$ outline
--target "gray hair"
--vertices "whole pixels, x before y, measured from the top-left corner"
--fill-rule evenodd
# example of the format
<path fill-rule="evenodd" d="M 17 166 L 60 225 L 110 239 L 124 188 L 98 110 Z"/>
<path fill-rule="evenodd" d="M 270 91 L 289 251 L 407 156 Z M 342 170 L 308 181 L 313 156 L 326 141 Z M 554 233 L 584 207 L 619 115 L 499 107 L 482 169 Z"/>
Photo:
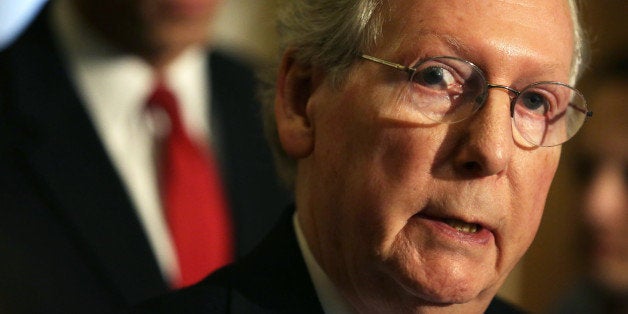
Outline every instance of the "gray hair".
<path fill-rule="evenodd" d="M 358 55 L 373 48 L 380 37 L 385 19 L 384 8 L 385 0 L 279 0 L 277 26 L 279 37 L 279 54 L 293 48 L 295 62 L 327 69 L 327 74 L 335 87 L 341 84 L 342 78 L 346 71 L 353 63 Z M 275 64 L 260 73 L 260 85 L 259 94 L 263 107 L 264 130 L 274 155 L 278 173 L 281 179 L 289 186 L 293 186 L 296 173 L 296 161 L 284 152 L 279 141 L 274 113 L 275 87 L 280 57 L 278 57 Z M 572 20 L 575 30 L 575 47 L 572 65 L 571 84 L 575 84 L 585 64 L 585 41 L 579 18 L 577 0 L 568 0 L 572 15 Z"/>

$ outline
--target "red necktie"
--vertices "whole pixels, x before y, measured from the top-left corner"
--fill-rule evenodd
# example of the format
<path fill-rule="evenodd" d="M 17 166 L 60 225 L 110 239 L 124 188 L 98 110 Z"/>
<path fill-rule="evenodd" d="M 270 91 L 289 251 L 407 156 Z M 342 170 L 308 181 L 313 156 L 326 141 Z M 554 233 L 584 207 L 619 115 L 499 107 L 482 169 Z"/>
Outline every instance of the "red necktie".
<path fill-rule="evenodd" d="M 233 231 L 216 164 L 208 150 L 200 147 L 189 137 L 182 124 L 176 97 L 162 83 L 158 83 L 148 102 L 149 107 L 162 109 L 170 119 L 170 131 L 162 146 L 160 165 L 160 175 L 162 200 L 170 230 L 176 247 L 181 276 L 179 281 L 172 283 L 176 288 L 188 286 L 199 281 L 211 272 L 233 260 Z"/>

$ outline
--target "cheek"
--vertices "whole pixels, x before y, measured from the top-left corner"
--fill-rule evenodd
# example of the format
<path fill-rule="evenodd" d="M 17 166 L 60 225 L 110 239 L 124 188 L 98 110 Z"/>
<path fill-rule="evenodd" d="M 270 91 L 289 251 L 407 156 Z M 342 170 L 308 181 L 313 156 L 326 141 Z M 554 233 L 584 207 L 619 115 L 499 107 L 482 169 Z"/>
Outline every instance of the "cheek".
<path fill-rule="evenodd" d="M 391 96 L 399 93 L 399 88 L 389 87 L 383 87 L 374 91 L 370 90 L 365 86 L 355 84 L 352 88 L 348 87 L 343 97 L 338 100 L 334 112 L 327 114 L 332 116 L 332 125 L 340 125 L 341 127 L 332 128 L 332 133 L 324 141 L 332 140 L 341 149 L 345 149 L 346 156 L 351 156 L 350 163 L 360 165 L 361 170 L 358 175 L 368 176 L 370 180 L 374 180 L 379 189 L 389 189 L 395 191 L 403 187 L 414 189 L 422 185 L 417 185 L 416 179 L 428 177 L 438 147 L 437 143 L 441 143 L 444 139 L 444 132 L 438 136 L 438 127 L 422 127 L 413 125 L 391 118 L 388 110 L 394 106 L 395 101 Z M 370 91 L 365 94 L 364 90 Z"/>
<path fill-rule="evenodd" d="M 530 182 L 526 183 L 531 189 L 529 196 L 534 201 L 534 205 L 539 208 L 543 208 L 544 206 L 548 191 L 552 182 L 558 166 L 558 162 L 560 158 L 560 148 L 538 148 L 541 149 L 546 149 L 549 151 L 541 158 L 530 158 L 536 161 L 535 164 L 529 166 L 530 172 Z"/>
<path fill-rule="evenodd" d="M 513 174 L 517 179 L 511 180 L 513 197 L 512 213 L 510 223 L 513 230 L 517 230 L 518 237 L 523 247 L 527 248 L 531 243 L 538 229 L 543 213 L 548 192 L 558 165 L 558 161 L 560 156 L 560 148 L 538 148 L 538 149 L 525 153 L 529 156 L 525 156 L 521 159 L 528 162 L 514 165 Z M 518 243 L 516 239 L 513 243 Z M 547 151 L 538 151 L 541 149 Z"/>
<path fill-rule="evenodd" d="M 433 187 L 430 171 L 436 149 L 429 146 L 430 140 L 424 129 L 388 127 L 381 124 L 375 118 L 366 132 L 362 134 L 366 139 L 356 134 L 362 141 L 355 139 L 352 143 L 358 142 L 345 153 L 351 156 L 344 166 L 348 173 L 347 189 L 352 189 L 345 196 L 348 209 L 353 211 L 351 216 L 355 217 L 352 232 L 360 237 L 359 245 L 364 247 L 362 258 L 372 261 L 387 259 L 393 252 L 410 218 L 424 207 L 430 194 L 427 190 Z M 407 248 L 406 252 L 415 252 Z M 405 243 L 412 247 L 413 243 Z"/>
<path fill-rule="evenodd" d="M 326 198 L 332 199 L 333 207 L 344 209 L 338 215 L 358 217 L 352 231 L 373 240 L 368 245 L 380 249 L 390 244 L 395 235 L 403 228 L 404 222 L 420 208 L 420 201 L 417 197 L 428 184 L 431 162 L 435 149 L 428 144 L 435 141 L 431 136 L 430 130 L 400 126 L 383 117 L 379 108 L 384 101 L 379 93 L 369 93 L 359 92 L 359 86 L 354 89 L 348 87 L 340 96 L 334 99 L 331 95 L 321 95 L 327 102 L 324 106 L 320 106 L 311 112 L 314 118 L 315 136 L 314 160 L 320 165 L 316 168 L 324 177 L 320 188 L 325 190 Z"/>

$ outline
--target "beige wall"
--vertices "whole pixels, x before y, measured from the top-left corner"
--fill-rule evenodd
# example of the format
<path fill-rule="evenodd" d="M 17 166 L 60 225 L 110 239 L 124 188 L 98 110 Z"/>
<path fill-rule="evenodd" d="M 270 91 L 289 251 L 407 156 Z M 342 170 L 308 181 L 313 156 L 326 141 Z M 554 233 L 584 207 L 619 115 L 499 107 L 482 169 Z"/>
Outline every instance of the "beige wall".
<path fill-rule="evenodd" d="M 214 25 L 214 30 L 213 39 L 214 45 L 232 52 L 251 61 L 267 60 L 275 56 L 275 37 L 273 17 L 274 0 L 226 0 L 219 12 L 219 15 Z"/>

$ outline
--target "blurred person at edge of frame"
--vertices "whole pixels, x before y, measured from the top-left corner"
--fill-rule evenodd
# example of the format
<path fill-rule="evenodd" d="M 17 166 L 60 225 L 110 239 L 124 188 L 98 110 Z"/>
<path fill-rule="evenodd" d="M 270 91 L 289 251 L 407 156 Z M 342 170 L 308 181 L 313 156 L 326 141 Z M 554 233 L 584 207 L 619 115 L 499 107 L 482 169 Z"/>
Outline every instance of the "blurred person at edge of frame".
<path fill-rule="evenodd" d="M 260 104 L 255 98 L 255 81 L 251 67 L 231 54 L 212 47 L 209 29 L 222 0 L 51 0 L 15 42 L 0 53 L 0 313 L 112 313 L 145 299 L 200 280 L 214 269 L 250 250 L 271 227 L 290 198 L 275 175 L 271 153 L 261 133 Z M 219 220 L 185 213 L 172 220 L 175 194 L 166 194 L 165 172 L 171 146 L 166 133 L 176 125 L 187 132 L 168 132 L 188 135 L 186 145 L 201 166 L 212 153 L 218 180 L 207 180 L 209 170 L 184 172 L 198 178 L 203 174 L 204 185 L 189 182 L 188 176 L 171 185 L 186 193 L 198 186 L 199 193 L 180 203 L 204 215 L 210 185 L 223 187 L 210 198 L 227 204 L 220 207 L 220 213 L 228 217 L 225 224 L 212 223 Z M 219 230 L 218 225 L 227 230 L 214 237 L 216 245 L 207 246 L 185 241 L 186 230 Z M 168 123 L 164 114 L 152 113 L 152 99 L 178 108 L 181 123 Z M 226 248 L 223 255 L 216 254 L 221 244 Z M 192 229 L 190 219 L 200 228 Z"/>
<path fill-rule="evenodd" d="M 578 207 L 581 219 L 579 240 L 584 244 L 584 258 L 586 262 L 587 276 L 571 289 L 551 308 L 550 313 L 628 313 L 628 119 L 628 51 L 622 54 L 610 54 L 599 68 L 593 68 L 592 78 L 587 85 L 592 105 L 595 109 L 595 117 L 587 127 L 565 150 L 570 154 L 572 170 L 578 179 L 574 188 L 574 194 L 579 198 Z"/>
<path fill-rule="evenodd" d="M 546 197 L 561 156 L 561 146 L 579 131 L 589 113 L 583 95 L 573 88 L 581 65 L 582 41 L 575 2 L 564 0 L 487 1 L 376 0 L 285 0 L 279 6 L 279 29 L 282 57 L 275 81 L 269 77 L 265 101 L 268 132 L 284 178 L 293 184 L 296 203 L 252 253 L 218 271 L 196 285 L 137 307 L 135 312 L 148 313 L 517 313 L 521 311 L 495 296 L 499 288 L 533 241 L 544 209 Z"/>

